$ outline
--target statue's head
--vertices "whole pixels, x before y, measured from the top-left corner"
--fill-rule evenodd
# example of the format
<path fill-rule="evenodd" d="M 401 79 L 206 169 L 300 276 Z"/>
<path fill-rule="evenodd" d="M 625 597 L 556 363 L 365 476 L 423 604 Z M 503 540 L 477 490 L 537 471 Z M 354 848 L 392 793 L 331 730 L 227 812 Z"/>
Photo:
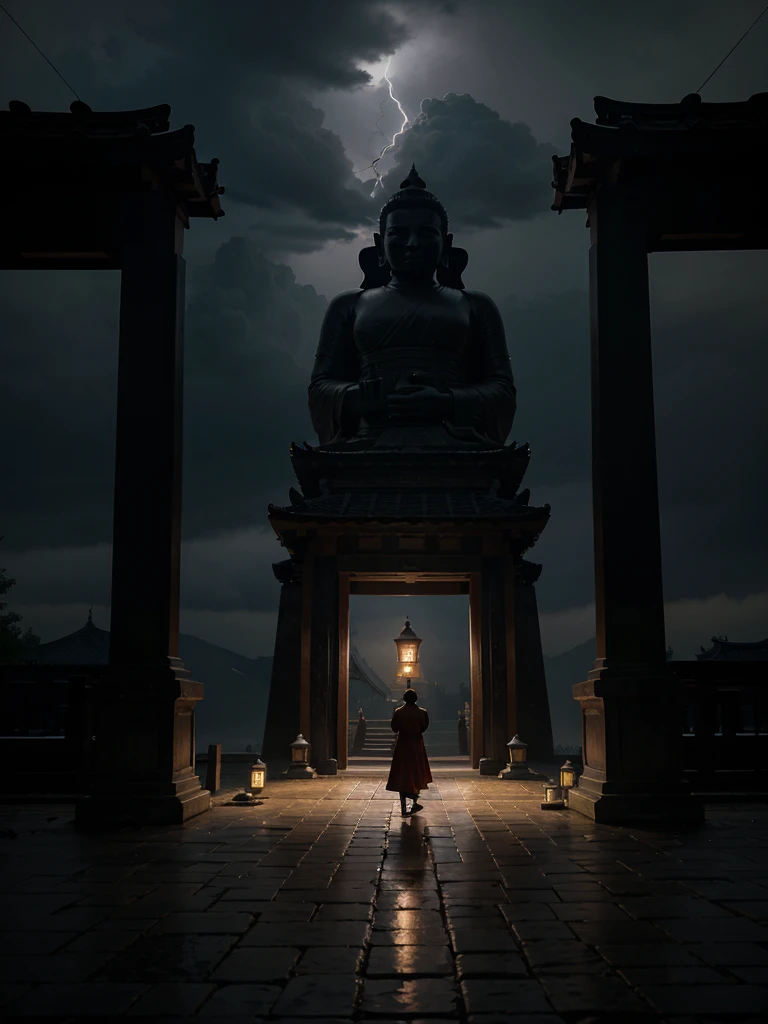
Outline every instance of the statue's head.
<path fill-rule="evenodd" d="M 379 232 L 373 234 L 380 266 L 388 265 L 395 276 L 407 279 L 431 279 L 440 263 L 447 267 L 452 238 L 448 231 L 448 220 L 446 210 L 435 195 L 426 190 L 426 186 L 413 165 L 408 177 L 401 183 L 400 189 L 385 204 L 380 213 Z"/>

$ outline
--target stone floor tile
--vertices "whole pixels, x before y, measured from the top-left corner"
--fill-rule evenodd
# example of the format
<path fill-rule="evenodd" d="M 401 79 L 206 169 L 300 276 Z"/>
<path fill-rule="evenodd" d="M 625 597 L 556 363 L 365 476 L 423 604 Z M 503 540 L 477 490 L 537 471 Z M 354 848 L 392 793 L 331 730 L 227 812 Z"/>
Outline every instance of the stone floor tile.
<path fill-rule="evenodd" d="M 162 983 L 152 987 L 133 1004 L 128 1011 L 128 1016 L 150 1016 L 154 1019 L 165 1014 L 176 1016 L 193 1015 L 205 1000 L 214 990 L 214 986 L 200 983 Z"/>
<path fill-rule="evenodd" d="M 509 888 L 506 889 L 506 894 L 508 901 L 514 904 L 530 903 L 534 902 L 543 903 L 557 903 L 561 902 L 559 897 L 552 887 L 548 887 L 527 889 Z"/>
<path fill-rule="evenodd" d="M 679 985 L 650 986 L 641 990 L 643 994 L 660 1013 L 687 1013 L 707 1015 L 768 1014 L 768 988 L 744 984 L 726 983 L 722 985 L 704 985 L 700 987 Z"/>
<path fill-rule="evenodd" d="M 454 970 L 453 958 L 447 946 L 376 946 L 371 948 L 365 973 L 368 978 L 386 977 L 395 975 L 405 977 L 426 975 L 453 976 Z"/>
<path fill-rule="evenodd" d="M 510 1020 L 517 1024 L 565 1024 L 564 1018 L 558 1015 L 550 1013 L 534 1014 L 523 1013 L 521 1014 L 515 1013 L 513 1017 L 506 1013 L 491 1013 L 489 1014 L 473 1014 L 468 1017 L 468 1024 L 510 1024 Z"/>
<path fill-rule="evenodd" d="M 321 906 L 313 920 L 319 923 L 323 923 L 335 921 L 370 921 L 373 916 L 373 906 L 369 903 L 361 904 L 329 904 Z M 259 920 L 265 920 L 263 915 Z"/>
<path fill-rule="evenodd" d="M 288 947 L 268 948 L 253 947 L 245 949 L 237 947 L 227 955 L 210 975 L 213 981 L 238 982 L 277 983 L 286 979 L 300 954 L 298 949 Z"/>
<path fill-rule="evenodd" d="M 471 930 L 451 931 L 451 944 L 456 954 L 469 953 L 476 953 L 513 952 L 517 951 L 518 947 L 513 938 L 508 932 L 495 929 L 485 930 Z"/>
<path fill-rule="evenodd" d="M 245 933 L 253 921 L 253 917 L 246 913 L 171 913 L 156 924 L 149 931 L 149 935 L 180 934 L 195 934 L 199 935 L 230 934 Z"/>
<path fill-rule="evenodd" d="M 9 1016 L 54 1016 L 58 1017 L 77 1016 L 101 1017 L 126 1013 L 129 1008 L 146 990 L 146 985 L 126 983 L 68 983 L 43 984 L 24 994 L 5 1008 Z"/>
<path fill-rule="evenodd" d="M 220 1016 L 225 1019 L 238 1014 L 249 1019 L 256 1015 L 267 1015 L 274 1004 L 281 991 L 279 987 L 274 985 L 248 984 L 231 984 L 218 989 L 203 1005 L 198 1012 L 198 1016 L 203 1017 Z"/>
<path fill-rule="evenodd" d="M 395 929 L 387 931 L 373 931 L 370 936 L 370 942 L 372 946 L 412 945 L 447 946 L 449 941 L 447 932 L 441 924 L 428 927 L 408 929 Z"/>
<path fill-rule="evenodd" d="M 557 921 L 521 920 L 515 920 L 512 924 L 514 934 L 520 941 L 525 943 L 551 940 L 573 941 L 573 932 L 565 923 Z"/>
<path fill-rule="evenodd" d="M 642 919 L 655 919 L 678 918 L 692 919 L 707 918 L 726 918 L 730 916 L 728 911 L 705 898 L 680 896 L 676 897 L 642 897 L 634 898 L 624 897 L 618 900 L 619 905 L 631 916 Z"/>
<path fill-rule="evenodd" d="M 641 945 L 621 944 L 598 946 L 597 950 L 609 963 L 618 966 L 654 967 L 658 966 L 681 967 L 693 967 L 700 966 L 701 961 L 683 946 L 672 942 L 659 942 Z"/>
<path fill-rule="evenodd" d="M 474 953 L 460 954 L 456 959 L 457 976 L 462 980 L 469 978 L 501 978 L 518 975 L 528 977 L 528 971 L 525 961 L 520 953 L 507 951 L 503 953 Z"/>
<path fill-rule="evenodd" d="M 446 978 L 428 978 L 410 979 L 397 978 L 390 980 L 365 980 L 361 1004 L 364 1013 L 369 1014 L 416 1015 L 421 1013 L 453 1015 L 456 1011 L 458 1003 L 458 994 L 453 980 Z"/>
<path fill-rule="evenodd" d="M 295 969 L 297 975 L 316 974 L 339 975 L 354 974 L 362 964 L 363 958 L 363 952 L 353 947 L 314 947 L 307 950 L 302 956 Z"/>
<path fill-rule="evenodd" d="M 15 1001 L 28 992 L 32 990 L 32 984 L 19 982 L 17 983 L 0 983 L 0 1010 Z"/>
<path fill-rule="evenodd" d="M 650 942 L 660 942 L 668 938 L 661 930 L 650 923 L 642 922 L 627 918 L 623 921 L 586 922 L 572 921 L 567 924 L 580 940 L 591 945 L 599 945 L 617 943 L 643 944 Z"/>
<path fill-rule="evenodd" d="M 542 921 L 555 921 L 557 918 L 552 905 L 548 903 L 512 903 L 502 905 L 501 911 L 510 925 L 518 921 L 527 921 L 531 920 Z"/>
<path fill-rule="evenodd" d="M 273 1016 L 316 1017 L 319 1011 L 326 1015 L 350 1016 L 354 1008 L 358 983 L 356 978 L 350 974 L 334 977 L 325 977 L 311 974 L 306 976 L 296 977 L 290 980 L 272 1009 Z"/>
<path fill-rule="evenodd" d="M 691 944 L 685 948 L 705 962 L 714 966 L 764 966 L 768 972 L 768 949 L 754 943 L 720 943 L 708 941 L 700 944 Z M 708 936 L 709 940 L 715 936 Z"/>
<path fill-rule="evenodd" d="M 680 941 L 695 943 L 700 942 L 768 942 L 768 928 L 744 918 L 729 917 L 720 919 L 710 927 L 703 927 L 698 920 L 658 920 L 654 923 Z"/>
<path fill-rule="evenodd" d="M 727 980 L 720 971 L 703 965 L 696 967 L 667 966 L 647 967 L 635 967 L 625 966 L 621 968 L 621 974 L 631 986 L 641 989 L 651 986 L 672 984 L 681 985 L 699 985 L 722 984 Z"/>
<path fill-rule="evenodd" d="M 571 902 L 563 904 L 548 904 L 557 919 L 567 922 L 583 921 L 600 923 L 614 921 L 627 921 L 628 917 L 619 907 L 612 904 L 607 905 L 601 902 Z"/>
<path fill-rule="evenodd" d="M 237 940 L 239 936 L 213 935 L 165 935 L 143 938 L 109 961 L 99 972 L 98 981 L 155 983 L 174 981 L 200 981 L 213 971 Z"/>
<path fill-rule="evenodd" d="M 440 903 L 436 893 L 426 893 L 417 891 L 403 892 L 393 892 L 379 893 L 376 897 L 376 910 L 421 909 L 439 909 Z"/>
<path fill-rule="evenodd" d="M 83 982 L 94 974 L 108 962 L 115 954 L 109 951 L 95 952 L 73 952 L 63 951 L 50 956 L 23 956 L 5 955 L 0 958 L 0 981 L 5 982 L 58 983 Z"/>
<path fill-rule="evenodd" d="M 307 923 L 265 924 L 257 923 L 243 938 L 240 944 L 244 946 L 296 946 L 300 947 L 319 946 L 362 946 L 368 936 L 370 928 L 366 922 L 354 921 L 347 922 L 341 927 L 335 922 L 312 922 Z"/>
<path fill-rule="evenodd" d="M 471 1015 L 491 1013 L 506 1014 L 508 1020 L 511 1013 L 550 1013 L 552 1008 L 541 985 L 536 980 L 520 978 L 499 980 L 473 979 L 461 981 L 461 988 L 466 1008 L 471 1020 L 482 1020 L 482 1017 L 474 1017 Z"/>
<path fill-rule="evenodd" d="M 0 934 L 0 955 L 4 956 L 9 954 L 18 955 L 31 955 L 44 956 L 68 945 L 78 937 L 76 932 L 25 931 L 16 933 L 10 932 Z"/>
<path fill-rule="evenodd" d="M 379 931 L 396 929 L 400 930 L 428 928 L 442 928 L 442 920 L 438 911 L 434 910 L 409 910 L 389 911 L 377 910 L 373 922 L 373 931 Z"/>
<path fill-rule="evenodd" d="M 650 1013 L 648 1004 L 641 998 L 621 979 L 611 976 L 574 974 L 566 977 L 558 975 L 547 975 L 542 978 L 542 984 L 553 1007 L 558 1013 L 593 1012 L 608 1014 Z"/>

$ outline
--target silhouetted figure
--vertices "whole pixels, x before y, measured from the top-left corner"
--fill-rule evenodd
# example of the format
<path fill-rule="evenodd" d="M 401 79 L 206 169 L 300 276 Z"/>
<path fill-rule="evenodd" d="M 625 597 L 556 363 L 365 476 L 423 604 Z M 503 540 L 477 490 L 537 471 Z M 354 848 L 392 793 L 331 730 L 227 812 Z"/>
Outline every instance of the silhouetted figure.
<path fill-rule="evenodd" d="M 387 786 L 387 790 L 398 792 L 400 796 L 401 812 L 403 816 L 414 813 L 422 809 L 418 801 L 419 792 L 433 782 L 423 739 L 423 734 L 429 726 L 429 717 L 426 709 L 417 706 L 417 692 L 410 688 L 405 690 L 403 697 L 405 703 L 396 709 L 391 720 L 391 728 L 397 735 Z M 406 799 L 412 799 L 411 810 L 406 810 Z"/>

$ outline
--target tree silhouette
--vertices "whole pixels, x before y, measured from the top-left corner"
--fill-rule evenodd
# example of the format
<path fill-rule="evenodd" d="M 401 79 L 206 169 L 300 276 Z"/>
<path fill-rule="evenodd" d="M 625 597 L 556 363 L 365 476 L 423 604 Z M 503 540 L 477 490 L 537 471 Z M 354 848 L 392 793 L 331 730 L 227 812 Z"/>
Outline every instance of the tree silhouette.
<path fill-rule="evenodd" d="M 16 583 L 16 579 L 6 576 L 6 568 L 0 568 L 0 664 L 16 664 L 25 660 L 30 648 L 40 644 L 40 638 L 28 628 L 23 634 L 19 624 L 22 620 L 22 616 L 8 609 L 7 603 L 3 598 Z"/>

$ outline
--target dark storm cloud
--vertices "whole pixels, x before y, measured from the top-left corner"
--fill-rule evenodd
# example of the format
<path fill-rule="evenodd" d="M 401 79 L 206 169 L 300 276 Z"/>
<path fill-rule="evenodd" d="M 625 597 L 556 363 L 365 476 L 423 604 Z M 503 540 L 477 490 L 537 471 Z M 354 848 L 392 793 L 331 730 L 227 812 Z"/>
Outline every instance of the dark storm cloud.
<path fill-rule="evenodd" d="M 420 111 L 397 142 L 394 152 L 396 164 L 385 176 L 383 192 L 378 190 L 377 195 L 388 195 L 395 191 L 414 162 L 427 184 L 447 208 L 451 225 L 465 229 L 499 227 L 506 221 L 526 219 L 547 210 L 551 204 L 551 158 L 554 148 L 537 142 L 527 124 L 503 120 L 497 112 L 466 94 L 449 93 L 441 99 L 423 99 Z"/>
<path fill-rule="evenodd" d="M 190 2 L 97 4 L 83 0 L 68 6 L 66 18 L 59 3 L 34 3 L 24 18 L 32 35 L 71 79 L 82 96 L 93 108 L 116 109 L 171 102 L 173 125 L 194 122 L 200 158 L 220 157 L 222 181 L 247 203 L 275 212 L 275 248 L 303 252 L 321 248 L 326 240 L 339 239 L 341 231 L 368 223 L 373 209 L 338 136 L 324 126 L 324 114 L 301 93 L 301 89 L 351 89 L 366 84 L 371 77 L 357 66 L 362 62 L 374 62 L 395 51 L 408 37 L 408 30 L 395 5 L 334 0 L 318 3 L 301 0 L 289 4 L 223 3 L 213 12 L 209 4 Z M 21 36 L 4 31 L 4 45 L 8 58 L 0 84 L 7 97 L 24 98 L 34 106 L 63 106 L 71 99 Z M 281 211 L 292 226 L 294 235 L 278 229 Z M 302 234 L 294 209 L 306 215 L 307 231 Z M 49 87 L 41 92 L 37 81 L 42 77 Z M 269 242 L 262 228 L 260 242 Z M 52 105 L 50 95 L 61 97 Z"/>

